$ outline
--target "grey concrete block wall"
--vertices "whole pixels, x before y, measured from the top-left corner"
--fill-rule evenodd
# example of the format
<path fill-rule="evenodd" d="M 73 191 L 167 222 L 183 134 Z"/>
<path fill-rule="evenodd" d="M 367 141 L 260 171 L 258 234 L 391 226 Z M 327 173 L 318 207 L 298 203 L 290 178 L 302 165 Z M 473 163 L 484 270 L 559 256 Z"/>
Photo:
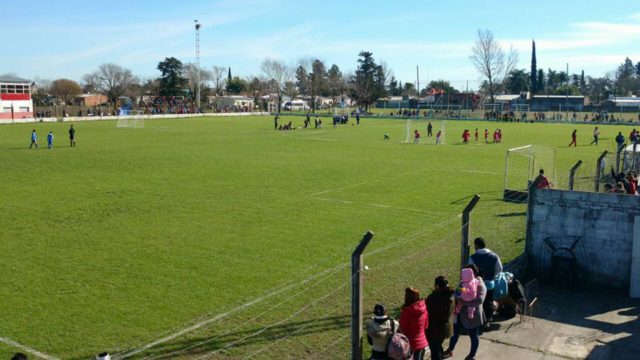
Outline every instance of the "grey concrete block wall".
<path fill-rule="evenodd" d="M 582 238 L 574 250 L 579 271 L 578 275 L 579 281 L 594 285 L 612 286 L 623 289 L 629 289 L 634 224 L 635 216 L 640 215 L 640 196 L 555 190 L 535 190 L 532 197 L 529 231 L 530 236 L 526 245 L 528 257 L 529 269 L 538 276 L 549 274 L 551 270 L 551 251 L 544 243 L 545 238 L 554 237 L 557 246 L 569 246 L 571 240 L 563 237 L 570 236 L 578 236 Z"/>

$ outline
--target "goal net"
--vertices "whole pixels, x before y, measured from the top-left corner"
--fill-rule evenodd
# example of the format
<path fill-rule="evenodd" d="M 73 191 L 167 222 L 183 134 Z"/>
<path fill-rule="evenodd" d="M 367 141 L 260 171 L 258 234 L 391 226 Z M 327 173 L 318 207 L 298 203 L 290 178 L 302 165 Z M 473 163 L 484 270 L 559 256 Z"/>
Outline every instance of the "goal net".
<path fill-rule="evenodd" d="M 543 169 L 544 173 L 552 184 L 555 184 L 555 167 L 556 157 L 555 148 L 536 145 L 527 145 L 507 150 L 505 163 L 504 190 L 503 200 L 511 202 L 526 202 L 528 193 L 528 188 L 538 175 L 540 170 Z"/>
<path fill-rule="evenodd" d="M 144 115 L 140 114 L 136 114 L 132 115 L 120 116 L 116 124 L 116 127 L 121 128 L 144 128 Z"/>
<path fill-rule="evenodd" d="M 404 135 L 401 142 L 403 144 L 411 144 L 415 143 L 425 145 L 442 145 L 446 144 L 446 121 L 441 121 L 437 122 L 433 121 L 415 121 L 408 119 L 406 121 Z M 420 133 L 420 137 L 418 141 L 415 140 L 415 133 L 416 129 Z M 429 124 L 431 124 L 431 135 L 428 130 Z"/>

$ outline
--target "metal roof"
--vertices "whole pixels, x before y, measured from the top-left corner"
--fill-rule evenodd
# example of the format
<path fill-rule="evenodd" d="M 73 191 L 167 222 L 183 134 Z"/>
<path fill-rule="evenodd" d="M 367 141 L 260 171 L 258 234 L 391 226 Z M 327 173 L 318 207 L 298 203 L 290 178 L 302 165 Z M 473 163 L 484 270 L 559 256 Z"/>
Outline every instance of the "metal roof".
<path fill-rule="evenodd" d="M 29 80 L 10 75 L 0 75 L 0 82 L 7 83 L 31 83 L 31 81 Z"/>

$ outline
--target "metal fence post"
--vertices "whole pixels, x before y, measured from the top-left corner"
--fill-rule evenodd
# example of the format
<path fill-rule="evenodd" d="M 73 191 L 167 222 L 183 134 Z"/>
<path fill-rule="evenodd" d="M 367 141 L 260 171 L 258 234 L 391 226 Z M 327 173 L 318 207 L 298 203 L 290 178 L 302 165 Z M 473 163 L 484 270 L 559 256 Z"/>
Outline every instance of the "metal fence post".
<path fill-rule="evenodd" d="M 569 180 L 569 187 L 568 189 L 572 191 L 574 190 L 575 176 L 576 173 L 579 168 L 582 164 L 582 160 L 578 160 L 574 166 L 570 169 Z"/>
<path fill-rule="evenodd" d="M 362 360 L 362 353 L 363 349 L 362 345 L 363 319 L 362 311 L 363 293 L 362 254 L 375 233 L 368 231 L 351 255 L 351 278 L 352 288 L 351 311 L 351 338 L 352 360 Z"/>
<path fill-rule="evenodd" d="M 601 176 L 603 168 L 602 163 L 602 161 L 607 154 L 609 153 L 606 149 L 598 158 L 597 162 L 595 178 L 595 192 L 599 192 Z"/>
<path fill-rule="evenodd" d="M 461 248 L 461 252 L 460 269 L 464 268 L 467 264 L 469 256 L 469 242 L 470 220 L 470 213 L 476 205 L 480 199 L 480 195 L 475 194 L 469 203 L 463 211 L 462 216 L 462 229 Z"/>
<path fill-rule="evenodd" d="M 620 168 L 621 152 L 625 150 L 627 145 L 625 142 L 617 151 L 616 154 L 616 174 L 617 176 L 620 172 Z"/>

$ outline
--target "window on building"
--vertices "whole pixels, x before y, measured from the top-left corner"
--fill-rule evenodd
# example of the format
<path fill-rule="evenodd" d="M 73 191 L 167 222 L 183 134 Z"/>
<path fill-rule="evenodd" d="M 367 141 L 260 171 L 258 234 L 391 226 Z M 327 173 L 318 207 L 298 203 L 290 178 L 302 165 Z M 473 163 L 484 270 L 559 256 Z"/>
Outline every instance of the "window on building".
<path fill-rule="evenodd" d="M 11 112 L 11 107 L 3 107 L 3 112 Z"/>
<path fill-rule="evenodd" d="M 19 112 L 30 112 L 29 107 L 20 107 L 19 110 Z"/>

